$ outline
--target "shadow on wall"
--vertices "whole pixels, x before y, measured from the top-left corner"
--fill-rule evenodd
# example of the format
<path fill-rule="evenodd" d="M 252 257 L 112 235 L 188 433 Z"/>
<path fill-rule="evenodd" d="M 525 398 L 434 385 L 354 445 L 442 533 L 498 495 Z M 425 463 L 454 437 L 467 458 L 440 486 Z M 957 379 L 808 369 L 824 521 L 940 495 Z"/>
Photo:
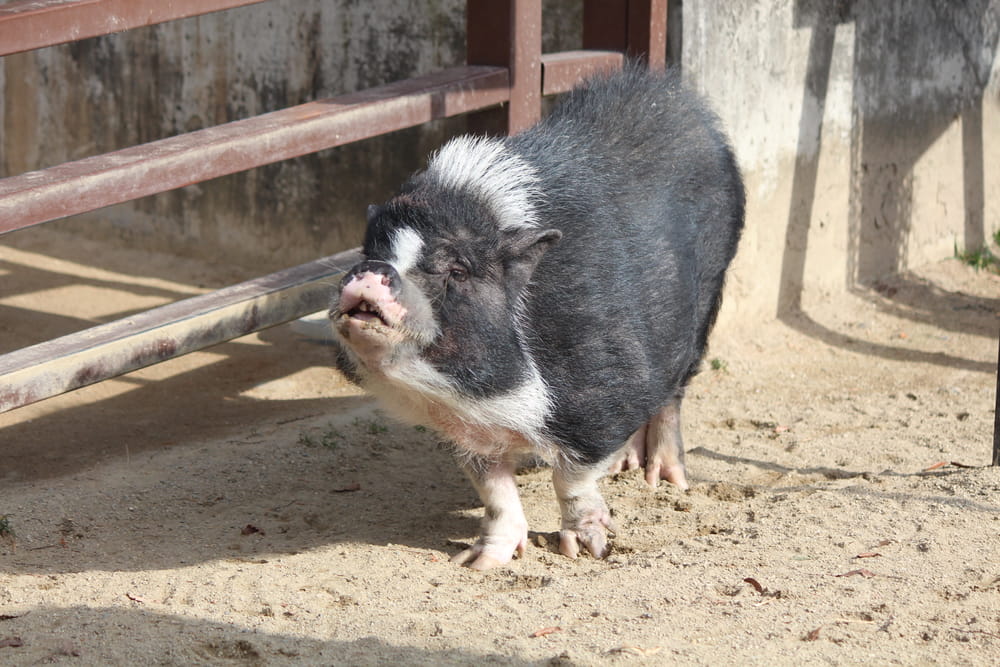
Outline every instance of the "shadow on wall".
<path fill-rule="evenodd" d="M 891 0 L 875 3 L 858 0 L 795 0 L 794 28 L 810 30 L 807 68 L 782 266 L 778 310 L 779 318 L 837 345 L 833 335 L 800 314 L 808 238 L 816 192 L 821 140 L 837 26 L 848 23 L 854 24 L 850 199 L 849 205 L 848 276 L 853 287 L 906 268 L 906 253 L 912 228 L 913 170 L 918 160 L 957 119 L 961 118 L 965 220 L 963 246 L 976 251 L 986 243 L 982 101 L 998 45 L 1000 10 L 993 0 L 944 3 L 933 0 Z M 936 309 L 944 318 L 947 307 Z"/>

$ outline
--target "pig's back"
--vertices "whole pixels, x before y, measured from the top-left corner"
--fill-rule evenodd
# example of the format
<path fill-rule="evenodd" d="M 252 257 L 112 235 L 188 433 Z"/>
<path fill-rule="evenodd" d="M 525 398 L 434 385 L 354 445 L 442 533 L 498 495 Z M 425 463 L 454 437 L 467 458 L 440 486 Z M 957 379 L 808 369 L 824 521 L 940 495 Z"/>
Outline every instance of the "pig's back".
<path fill-rule="evenodd" d="M 561 229 L 564 238 L 543 257 L 533 277 L 527 302 L 529 341 L 542 376 L 548 384 L 556 407 L 549 424 L 553 435 L 583 459 L 593 461 L 607 456 L 683 386 L 697 368 L 716 312 L 725 271 L 735 251 L 743 216 L 743 192 L 738 170 L 716 120 L 697 97 L 682 88 L 675 73 L 650 74 L 632 64 L 621 73 L 570 94 L 540 125 L 509 140 L 511 146 L 535 167 L 544 199 L 538 203 L 541 226 Z"/>

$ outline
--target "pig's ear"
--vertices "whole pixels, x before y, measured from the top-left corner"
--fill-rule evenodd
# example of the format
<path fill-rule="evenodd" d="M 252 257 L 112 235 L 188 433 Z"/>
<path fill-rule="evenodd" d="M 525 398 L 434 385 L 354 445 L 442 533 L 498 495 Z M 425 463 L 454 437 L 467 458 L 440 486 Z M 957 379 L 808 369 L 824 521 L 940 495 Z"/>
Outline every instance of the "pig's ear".
<path fill-rule="evenodd" d="M 366 216 L 366 221 L 370 224 L 377 216 L 381 210 L 381 207 L 375 204 L 371 204 L 367 207 Z"/>
<path fill-rule="evenodd" d="M 511 240 L 508 246 L 508 259 L 506 264 L 509 278 L 520 288 L 527 284 L 537 264 L 546 251 L 561 239 L 562 233 L 556 229 L 540 230 L 521 231 Z"/>

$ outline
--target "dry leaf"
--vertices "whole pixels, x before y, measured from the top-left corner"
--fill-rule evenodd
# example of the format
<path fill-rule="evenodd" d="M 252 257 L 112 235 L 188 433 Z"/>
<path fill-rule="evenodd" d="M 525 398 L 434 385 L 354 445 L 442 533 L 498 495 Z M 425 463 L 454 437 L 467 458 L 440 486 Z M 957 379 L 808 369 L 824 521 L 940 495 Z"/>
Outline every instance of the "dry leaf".
<path fill-rule="evenodd" d="M 136 596 L 130 593 L 126 593 L 126 597 L 131 600 L 137 602 L 141 603 L 145 603 L 148 602 L 144 598 L 140 596 Z"/>
<path fill-rule="evenodd" d="M 939 461 L 924 469 L 924 472 L 929 472 L 943 467 L 949 464 L 947 461 Z"/>
<path fill-rule="evenodd" d="M 24 644 L 20 637 L 14 636 L 0 639 L 0 648 L 15 648 L 22 647 Z"/>
<path fill-rule="evenodd" d="M 820 632 L 821 628 L 817 626 L 817 628 L 809 632 L 803 639 L 805 641 L 816 641 L 819 637 Z"/>
<path fill-rule="evenodd" d="M 755 579 L 750 577 L 746 577 L 743 581 L 750 584 L 758 593 L 763 594 L 766 589 Z"/>
<path fill-rule="evenodd" d="M 333 493 L 337 493 L 352 492 L 357 491 L 361 489 L 360 483 L 355 482 L 343 487 L 335 488 L 331 490 Z"/>
<path fill-rule="evenodd" d="M 650 656 L 658 654 L 662 650 L 662 646 L 647 647 L 628 645 L 630 646 L 623 646 L 612 650 L 611 653 L 616 653 L 640 656 Z"/>
<path fill-rule="evenodd" d="M 877 552 L 866 552 L 864 553 L 860 553 L 853 558 L 858 559 L 880 557 L 883 555 Z"/>
<path fill-rule="evenodd" d="M 529 635 L 532 638 L 536 638 L 548 635 L 562 630 L 562 628 L 558 626 L 551 626 L 536 631 Z"/>
<path fill-rule="evenodd" d="M 255 526 L 251 524 L 247 524 L 241 531 L 241 535 L 245 536 L 253 534 L 259 534 L 263 536 L 265 533 L 261 530 Z"/>
<path fill-rule="evenodd" d="M 841 574 L 835 575 L 837 577 L 847 577 L 851 576 L 858 575 L 862 576 L 866 578 L 871 578 L 877 576 L 873 572 L 867 569 L 862 568 L 854 570 Z"/>

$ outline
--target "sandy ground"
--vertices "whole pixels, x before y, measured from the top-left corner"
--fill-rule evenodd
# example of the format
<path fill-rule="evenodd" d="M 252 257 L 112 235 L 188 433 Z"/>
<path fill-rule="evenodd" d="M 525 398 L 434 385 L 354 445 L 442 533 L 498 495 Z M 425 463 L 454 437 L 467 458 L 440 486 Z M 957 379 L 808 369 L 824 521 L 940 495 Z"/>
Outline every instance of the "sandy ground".
<path fill-rule="evenodd" d="M 0 416 L 0 641 L 0 664 L 511 664 L 594 665 L 617 664 L 996 664 L 1000 658 L 1000 468 L 991 468 L 1000 278 L 948 260 L 809 308 L 807 314 L 785 322 L 734 322 L 716 332 L 706 367 L 693 384 L 684 408 L 690 491 L 646 488 L 637 472 L 606 478 L 602 485 L 620 528 L 609 558 L 568 560 L 553 551 L 558 517 L 547 469 L 527 466 L 518 478 L 534 542 L 525 557 L 495 571 L 479 574 L 447 561 L 475 538 L 482 507 L 434 434 L 393 423 L 330 369 L 330 350 L 285 326 Z M 237 280 L 220 268 L 135 252 L 101 256 L 98 247 L 39 233 L 9 237 L 17 246 L 0 247 L 0 345 L 3 351 Z"/>

